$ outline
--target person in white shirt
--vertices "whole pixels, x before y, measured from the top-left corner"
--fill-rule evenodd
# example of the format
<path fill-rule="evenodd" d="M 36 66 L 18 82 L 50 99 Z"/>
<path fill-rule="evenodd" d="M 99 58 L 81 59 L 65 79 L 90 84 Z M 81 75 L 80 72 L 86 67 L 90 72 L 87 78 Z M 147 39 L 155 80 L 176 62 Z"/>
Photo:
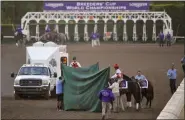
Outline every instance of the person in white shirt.
<path fill-rule="evenodd" d="M 140 70 L 138 70 L 137 75 L 136 74 L 135 79 L 137 79 L 139 81 L 146 80 L 146 77 L 143 75 L 142 75 Z"/>
<path fill-rule="evenodd" d="M 112 89 L 112 91 L 115 97 L 115 99 L 113 103 L 113 110 L 114 112 L 118 112 L 119 110 L 118 109 L 120 106 L 120 98 L 119 83 L 123 80 L 122 77 L 122 73 L 120 69 L 119 68 L 118 64 L 115 64 L 114 67 L 116 71 L 116 73 L 110 78 L 115 79 L 115 82 L 108 88 Z M 122 108 L 123 110 L 125 109 L 123 108 Z"/>
<path fill-rule="evenodd" d="M 114 94 L 115 100 L 113 102 L 113 110 L 114 112 L 118 112 L 119 110 L 118 111 L 119 105 L 120 96 L 119 87 L 119 83 L 117 77 L 115 81 L 111 86 L 108 87 L 111 89 L 112 89 L 112 93 Z"/>
<path fill-rule="evenodd" d="M 73 61 L 71 62 L 70 67 L 76 68 L 81 67 L 80 63 L 76 61 L 76 57 L 73 57 Z"/>

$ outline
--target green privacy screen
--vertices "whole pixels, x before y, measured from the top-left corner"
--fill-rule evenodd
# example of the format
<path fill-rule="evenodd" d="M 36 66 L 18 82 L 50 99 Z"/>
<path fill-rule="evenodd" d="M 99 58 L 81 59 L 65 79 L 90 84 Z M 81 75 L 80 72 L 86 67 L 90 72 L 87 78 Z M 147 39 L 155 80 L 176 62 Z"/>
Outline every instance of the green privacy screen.
<path fill-rule="evenodd" d="M 63 73 L 65 81 L 64 86 L 64 109 L 67 110 L 84 110 L 94 112 L 100 112 L 101 110 L 101 104 L 97 96 L 100 90 L 102 90 L 107 83 L 107 81 L 110 75 L 110 67 L 104 69 L 99 71 L 99 67 L 98 63 L 89 67 L 83 68 L 73 68 L 63 65 L 62 66 Z"/>

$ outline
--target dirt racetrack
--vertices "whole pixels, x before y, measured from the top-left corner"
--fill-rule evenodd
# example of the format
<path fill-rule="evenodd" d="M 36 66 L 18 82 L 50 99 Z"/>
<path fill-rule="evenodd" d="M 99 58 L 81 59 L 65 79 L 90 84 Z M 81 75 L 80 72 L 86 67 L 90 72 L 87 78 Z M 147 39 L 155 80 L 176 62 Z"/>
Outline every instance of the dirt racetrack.
<path fill-rule="evenodd" d="M 169 81 L 167 77 L 166 78 L 166 73 L 172 62 L 174 62 L 178 72 L 177 86 L 180 83 L 183 77 L 183 74 L 180 63 L 180 60 L 183 56 L 183 45 L 175 45 L 169 48 L 166 47 L 162 48 L 155 44 L 124 44 L 102 43 L 100 47 L 92 48 L 90 44 L 79 43 L 81 44 L 72 44 L 68 45 L 67 49 L 70 55 L 70 61 L 72 56 L 76 56 L 78 61 L 80 62 L 82 66 L 88 66 L 97 62 L 99 62 L 101 68 L 118 63 L 125 74 L 130 75 L 128 76 L 136 75 L 137 70 L 140 69 L 147 78 L 153 83 L 155 95 L 153 100 L 152 109 L 143 109 L 137 113 L 134 109 L 130 109 L 125 112 L 119 113 L 113 113 L 112 118 L 119 119 L 155 119 L 163 108 L 171 96 L 169 86 Z M 2 97 L 1 106 L 2 106 L 1 113 L 2 119 L 60 119 L 100 119 L 102 114 L 97 113 L 66 111 L 60 112 L 56 111 L 56 99 L 46 100 L 14 100 L 12 96 L 13 94 L 13 79 L 9 77 L 11 71 L 17 72 L 21 65 L 25 63 L 25 54 L 26 56 L 25 48 L 18 48 L 13 44 L 1 45 L 2 54 L 1 69 L 1 93 Z M 113 71 L 110 73 L 113 74 Z"/>

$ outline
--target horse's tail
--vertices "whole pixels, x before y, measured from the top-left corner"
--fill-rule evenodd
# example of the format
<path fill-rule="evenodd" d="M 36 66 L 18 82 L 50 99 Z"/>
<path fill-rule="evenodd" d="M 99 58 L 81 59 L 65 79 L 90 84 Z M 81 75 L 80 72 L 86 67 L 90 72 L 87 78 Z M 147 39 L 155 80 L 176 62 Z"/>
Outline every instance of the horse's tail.
<path fill-rule="evenodd" d="M 154 91 L 152 83 L 149 81 L 148 82 L 148 88 L 149 92 L 148 95 L 152 101 L 154 98 Z"/>

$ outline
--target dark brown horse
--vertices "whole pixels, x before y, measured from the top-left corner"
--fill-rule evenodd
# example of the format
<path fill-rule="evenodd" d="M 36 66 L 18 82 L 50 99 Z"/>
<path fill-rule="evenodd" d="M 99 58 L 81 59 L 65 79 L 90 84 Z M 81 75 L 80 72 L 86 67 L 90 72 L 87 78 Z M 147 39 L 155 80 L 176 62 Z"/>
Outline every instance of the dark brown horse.
<path fill-rule="evenodd" d="M 139 84 L 137 82 L 133 82 L 133 80 L 129 77 L 125 75 L 123 75 L 123 79 L 127 81 L 128 83 L 128 87 L 127 89 L 123 89 L 121 88 L 122 82 L 120 82 L 120 96 L 124 95 L 125 94 L 126 94 L 127 102 L 127 108 L 130 107 L 131 107 L 131 98 L 133 94 L 135 100 L 136 106 L 136 110 L 139 110 L 139 106 L 141 101 L 141 92 Z M 115 79 L 110 79 L 109 82 L 110 86 L 111 85 L 115 82 Z"/>
<path fill-rule="evenodd" d="M 143 97 L 145 97 L 147 101 L 146 102 L 146 109 L 147 107 L 151 108 L 153 97 L 154 99 L 154 92 L 152 83 L 148 80 L 148 88 L 141 88 L 141 96 L 142 94 L 141 99 L 141 103 L 143 99 Z M 132 80 L 135 81 L 140 85 L 141 85 L 141 82 L 140 82 L 136 79 L 133 77 L 132 76 Z M 148 105 L 149 103 L 149 107 Z"/>

